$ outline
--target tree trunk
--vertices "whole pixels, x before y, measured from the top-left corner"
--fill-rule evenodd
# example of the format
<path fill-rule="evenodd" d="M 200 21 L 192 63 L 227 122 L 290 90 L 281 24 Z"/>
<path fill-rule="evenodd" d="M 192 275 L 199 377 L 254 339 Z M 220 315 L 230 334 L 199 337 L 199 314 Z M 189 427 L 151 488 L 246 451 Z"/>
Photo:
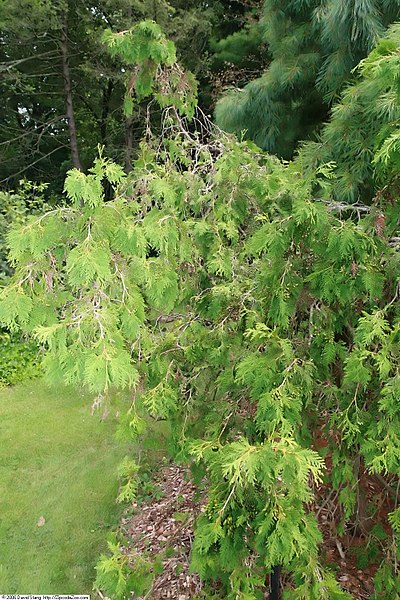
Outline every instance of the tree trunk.
<path fill-rule="evenodd" d="M 281 587 L 280 583 L 281 575 L 281 566 L 277 565 L 272 568 L 272 571 L 270 577 L 270 591 L 269 600 L 281 600 Z"/>
<path fill-rule="evenodd" d="M 103 90 L 102 106 L 102 110 L 100 122 L 100 129 L 101 143 L 107 148 L 107 119 L 109 114 L 110 102 L 111 97 L 113 89 L 113 82 L 109 79 L 107 86 Z"/>
<path fill-rule="evenodd" d="M 127 117 L 125 121 L 125 139 L 126 137 L 125 146 L 125 170 L 128 174 L 132 169 L 133 147 L 133 130 L 134 121 L 133 117 Z"/>
<path fill-rule="evenodd" d="M 133 144 L 133 129 L 134 121 L 133 116 L 125 117 L 125 172 L 128 173 L 132 170 Z M 132 26 L 132 6 L 129 4 L 126 8 L 125 15 L 127 22 L 126 26 L 128 28 Z"/>
<path fill-rule="evenodd" d="M 361 477 L 364 471 L 364 468 L 360 454 L 357 454 L 355 461 L 355 473 L 357 481 L 356 510 L 355 514 L 353 518 L 355 527 L 362 535 L 367 536 L 374 524 L 372 515 L 368 514 L 368 501 L 365 490 L 362 484 Z"/>
<path fill-rule="evenodd" d="M 64 88 L 66 107 L 66 113 L 68 121 L 71 155 L 73 166 L 78 169 L 82 170 L 78 149 L 76 126 L 74 117 L 72 91 L 69 63 L 68 40 L 68 14 L 66 11 L 64 18 L 64 22 L 61 31 L 61 40 L 60 44 L 62 59 L 62 64 L 64 84 Z"/>

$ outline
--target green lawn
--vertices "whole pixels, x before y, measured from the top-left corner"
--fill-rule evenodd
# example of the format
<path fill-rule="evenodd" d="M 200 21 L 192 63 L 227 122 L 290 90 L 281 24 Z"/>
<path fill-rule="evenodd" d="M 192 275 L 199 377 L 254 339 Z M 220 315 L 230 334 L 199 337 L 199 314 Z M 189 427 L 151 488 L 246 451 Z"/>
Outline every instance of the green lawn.
<path fill-rule="evenodd" d="M 36 381 L 0 391 L 0 593 L 64 594 L 89 593 L 95 576 L 94 568 L 99 552 L 104 549 L 107 530 L 117 523 L 119 510 L 115 502 L 117 491 L 116 467 L 129 448 L 123 448 L 114 441 L 115 420 L 109 417 L 103 423 L 97 414 L 90 416 L 91 399 L 83 394 L 69 389 L 50 390 L 42 381 Z M 39 517 L 45 518 L 44 526 L 38 527 Z"/>

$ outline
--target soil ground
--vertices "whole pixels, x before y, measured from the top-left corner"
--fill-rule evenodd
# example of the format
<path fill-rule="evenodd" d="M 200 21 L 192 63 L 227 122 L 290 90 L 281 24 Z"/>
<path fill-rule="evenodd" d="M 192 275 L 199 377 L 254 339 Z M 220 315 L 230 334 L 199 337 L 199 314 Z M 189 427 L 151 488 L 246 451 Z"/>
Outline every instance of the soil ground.
<path fill-rule="evenodd" d="M 206 500 L 198 498 L 198 491 L 192 484 L 186 470 L 182 467 L 170 465 L 163 468 L 155 479 L 155 483 L 161 490 L 160 497 L 151 499 L 144 503 L 132 506 L 133 516 L 123 518 L 122 529 L 130 544 L 136 551 L 163 556 L 163 571 L 155 577 L 151 591 L 142 599 L 162 600 L 170 598 L 176 600 L 187 600 L 198 595 L 202 588 L 201 582 L 197 575 L 190 572 L 189 565 L 195 520 Z M 337 524 L 337 504 L 334 492 L 322 484 L 316 491 L 316 510 L 320 526 L 324 536 L 324 542 L 322 550 L 326 563 L 337 570 L 336 577 L 343 589 L 351 593 L 355 600 L 365 600 L 370 598 L 374 590 L 373 580 L 377 565 L 371 564 L 364 568 L 359 568 L 360 556 L 366 553 L 365 538 L 361 532 L 357 531 L 338 537 L 334 530 Z M 364 486 L 369 496 L 382 498 L 381 513 L 389 510 L 387 495 L 378 481 L 364 475 Z"/>

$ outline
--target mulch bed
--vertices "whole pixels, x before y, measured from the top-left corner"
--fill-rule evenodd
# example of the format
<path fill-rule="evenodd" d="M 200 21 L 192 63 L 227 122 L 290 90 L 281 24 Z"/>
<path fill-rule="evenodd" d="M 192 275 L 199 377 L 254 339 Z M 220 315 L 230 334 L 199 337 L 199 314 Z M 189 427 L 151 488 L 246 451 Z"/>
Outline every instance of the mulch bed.
<path fill-rule="evenodd" d="M 135 548 L 136 552 L 153 555 L 162 555 L 163 572 L 155 576 L 151 592 L 137 600 L 161 600 L 165 599 L 186 600 L 193 597 L 201 591 L 202 584 L 198 576 L 189 570 L 190 556 L 195 520 L 205 503 L 205 499 L 199 499 L 198 489 L 191 483 L 187 469 L 179 466 L 171 465 L 161 469 L 154 483 L 161 489 L 160 498 L 133 505 L 133 516 L 125 517 L 122 521 L 122 531 L 129 540 L 129 546 Z M 328 563 L 338 565 L 337 579 L 345 590 L 351 593 L 355 600 L 364 600 L 369 599 L 374 590 L 373 582 L 376 566 L 372 565 L 365 569 L 358 569 L 355 550 L 365 545 L 365 538 L 358 532 L 338 537 L 334 533 L 337 504 L 332 490 L 322 485 L 316 491 L 316 510 L 320 527 L 324 536 L 323 552 Z M 371 494 L 378 494 L 382 491 L 377 481 L 369 480 L 366 485 Z"/>
<path fill-rule="evenodd" d="M 173 465 L 162 469 L 157 477 L 155 482 L 162 492 L 162 496 L 159 500 L 153 499 L 146 504 L 134 505 L 136 512 L 132 517 L 123 520 L 122 528 L 124 533 L 137 552 L 145 552 L 154 555 L 168 555 L 163 560 L 163 572 L 155 577 L 151 591 L 146 597 L 153 600 L 171 599 L 178 600 L 186 600 L 199 593 L 202 587 L 201 581 L 197 575 L 189 572 L 189 560 L 193 536 L 194 522 L 205 502 L 198 499 L 198 491 L 189 480 L 187 469 Z"/>

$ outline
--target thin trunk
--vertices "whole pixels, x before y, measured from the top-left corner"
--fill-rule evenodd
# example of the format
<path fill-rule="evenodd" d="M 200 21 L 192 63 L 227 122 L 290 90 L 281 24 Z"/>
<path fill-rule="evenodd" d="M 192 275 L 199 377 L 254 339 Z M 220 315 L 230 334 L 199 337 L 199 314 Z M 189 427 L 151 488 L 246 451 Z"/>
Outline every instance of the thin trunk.
<path fill-rule="evenodd" d="M 61 49 L 64 85 L 64 89 L 66 106 L 66 113 L 68 121 L 71 155 L 73 166 L 78 169 L 82 170 L 78 149 L 76 126 L 74 117 L 72 91 L 69 63 L 68 40 L 68 15 L 66 11 L 64 19 L 64 23 L 61 32 L 61 41 L 60 45 Z"/>
<path fill-rule="evenodd" d="M 128 174 L 132 169 L 133 145 L 133 117 L 131 116 L 125 118 L 125 170 Z M 132 10 L 132 6 L 129 4 L 126 8 L 125 12 L 125 16 L 127 21 L 126 26 L 128 28 L 132 26 L 132 18 L 133 14 Z"/>
<path fill-rule="evenodd" d="M 374 523 L 373 518 L 368 512 L 368 502 L 366 494 L 362 484 L 361 477 L 364 471 L 361 456 L 359 453 L 355 460 L 355 474 L 357 482 L 356 495 L 356 511 L 354 517 L 354 522 L 355 528 L 359 530 L 360 533 L 366 536 L 372 528 Z"/>
<path fill-rule="evenodd" d="M 127 117 L 125 121 L 125 170 L 128 174 L 132 169 L 133 147 L 133 135 L 134 129 L 133 127 L 134 121 L 133 117 Z"/>
<path fill-rule="evenodd" d="M 113 89 L 113 83 L 110 79 L 107 86 L 103 91 L 102 112 L 100 122 L 100 131 L 101 141 L 104 146 L 107 147 L 107 120 L 109 112 L 110 105 L 110 101 Z"/>
<path fill-rule="evenodd" d="M 270 577 L 270 591 L 269 600 L 281 600 L 281 566 L 277 565 L 272 568 L 272 571 Z"/>

